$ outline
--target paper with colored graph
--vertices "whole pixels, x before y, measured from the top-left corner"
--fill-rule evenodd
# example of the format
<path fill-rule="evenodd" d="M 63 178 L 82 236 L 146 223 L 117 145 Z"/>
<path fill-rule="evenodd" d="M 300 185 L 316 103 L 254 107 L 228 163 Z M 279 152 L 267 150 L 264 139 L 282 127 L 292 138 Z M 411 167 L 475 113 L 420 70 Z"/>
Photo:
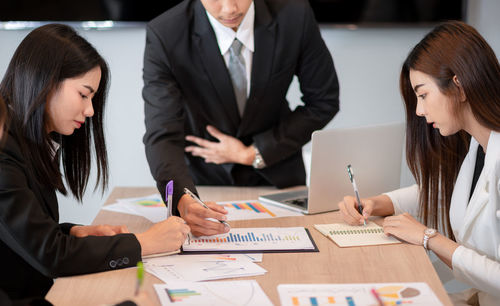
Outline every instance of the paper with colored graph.
<path fill-rule="evenodd" d="M 118 199 L 116 203 L 108 205 L 102 207 L 103 210 L 106 210 L 135 215 L 138 215 L 146 218 L 152 222 L 155 223 L 165 220 L 167 213 L 167 209 L 161 198 L 158 194 L 154 194 L 147 196 L 134 198 L 130 198 Z"/>
<path fill-rule="evenodd" d="M 244 201 L 239 201 L 217 202 L 217 204 L 223 206 L 228 212 L 227 216 L 227 220 L 241 220 L 256 219 L 273 218 L 295 216 L 303 216 L 303 214 L 298 212 L 291 211 L 291 210 L 275 206 L 264 204 L 256 200 L 248 200 Z"/>
<path fill-rule="evenodd" d="M 278 286 L 278 291 L 282 306 L 303 306 L 332 305 L 339 306 L 343 305 L 354 306 L 364 305 L 376 306 L 380 304 L 371 290 L 374 289 L 382 301 L 384 306 L 395 305 L 407 305 L 415 306 L 442 305 L 442 304 L 427 284 L 422 282 L 414 283 L 378 283 L 344 284 L 282 284 Z"/>
<path fill-rule="evenodd" d="M 146 271 L 154 275 L 165 282 L 172 281 L 199 281 L 239 277 L 243 277 L 261 275 L 268 272 L 253 262 L 250 258 L 244 254 L 221 255 L 215 254 L 210 255 L 176 255 L 165 257 L 150 258 L 144 261 L 144 266 Z"/>
<path fill-rule="evenodd" d="M 255 280 L 243 280 L 239 281 L 198 282 L 182 282 L 174 281 L 163 284 L 153 284 L 159 298 L 161 305 L 184 305 L 237 306 L 250 305 L 273 306 L 269 299 Z"/>
<path fill-rule="evenodd" d="M 237 201 L 217 202 L 217 204 L 223 206 L 228 212 L 227 217 L 227 221 L 238 220 L 259 219 L 295 216 L 301 216 L 304 214 L 278 207 L 261 203 L 255 200 L 245 200 L 241 201 Z M 166 207 L 162 200 L 160 194 L 153 194 L 148 196 L 133 198 L 127 198 L 117 199 L 117 202 L 109 205 L 103 206 L 102 209 L 117 212 L 142 216 L 155 223 L 166 219 Z"/>
<path fill-rule="evenodd" d="M 236 252 L 258 252 L 303 251 L 317 251 L 317 248 L 309 234 L 304 227 L 285 227 L 281 228 L 270 227 L 266 228 L 234 228 L 228 233 L 217 235 L 196 237 L 189 233 L 188 237 L 182 247 L 182 252 L 215 252 L 219 253 Z"/>
<path fill-rule="evenodd" d="M 344 223 L 326 224 L 315 224 L 314 227 L 324 235 L 332 240 L 340 247 L 364 246 L 371 245 L 402 243 L 394 237 L 385 235 L 382 227 L 373 222 L 368 222 L 366 226 L 362 225 L 358 226 L 352 226 Z"/>

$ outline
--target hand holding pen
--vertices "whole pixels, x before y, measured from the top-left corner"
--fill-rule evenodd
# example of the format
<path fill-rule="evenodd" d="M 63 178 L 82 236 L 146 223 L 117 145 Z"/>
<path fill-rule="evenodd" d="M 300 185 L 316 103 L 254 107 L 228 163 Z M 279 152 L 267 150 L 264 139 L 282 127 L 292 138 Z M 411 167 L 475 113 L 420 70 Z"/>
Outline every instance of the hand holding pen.
<path fill-rule="evenodd" d="M 349 178 L 353 186 L 353 187 L 357 202 L 358 211 L 361 216 L 363 216 L 363 209 L 361 201 L 359 195 L 359 193 L 354 176 L 354 174 L 351 165 L 348 165 L 347 168 Z M 366 221 L 363 217 L 363 221 L 365 227 L 366 225 Z"/>
<path fill-rule="evenodd" d="M 191 232 L 196 236 L 206 236 L 230 232 L 230 226 L 225 222 L 227 211 L 221 206 L 213 202 L 203 202 L 192 192 L 186 188 L 184 190 L 184 194 L 179 201 L 178 208 L 181 216 L 191 228 Z"/>

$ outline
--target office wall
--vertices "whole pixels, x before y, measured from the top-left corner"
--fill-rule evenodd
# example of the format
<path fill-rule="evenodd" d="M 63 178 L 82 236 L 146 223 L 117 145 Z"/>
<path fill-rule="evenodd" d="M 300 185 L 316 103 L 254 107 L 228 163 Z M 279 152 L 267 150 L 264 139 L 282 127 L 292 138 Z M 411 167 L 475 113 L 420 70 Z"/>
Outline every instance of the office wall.
<path fill-rule="evenodd" d="M 142 59 L 145 36 L 144 28 L 118 29 L 99 31 L 80 31 L 101 53 L 107 60 L 111 68 L 112 78 L 106 116 L 106 132 L 110 164 L 110 188 L 102 195 L 98 193 L 93 194 L 90 187 L 85 196 L 83 206 L 72 199 L 59 196 L 61 220 L 83 224 L 89 224 L 114 186 L 153 186 L 154 182 L 150 175 L 142 143 L 144 128 L 143 104 L 141 96 L 142 78 Z M 403 28 L 341 29 L 323 25 L 320 32 L 333 56 L 340 82 L 341 111 L 326 128 L 342 128 L 404 121 L 403 108 L 398 89 L 399 69 L 410 48 L 423 37 L 430 28 Z M 500 23 L 494 14 L 500 10 L 500 2 L 493 0 L 471 0 L 468 9 L 471 21 L 489 41 L 499 55 L 500 53 L 500 39 L 493 30 L 499 28 Z M 0 34 L 0 76 L 3 74 L 16 47 L 29 31 L 25 30 L 8 31 L 2 30 Z M 289 89 L 288 98 L 293 106 L 300 103 L 300 92 L 295 80 Z M 406 185 L 413 180 L 405 169 L 401 178 L 402 185 Z M 304 147 L 306 163 L 309 158 L 309 146 Z"/>

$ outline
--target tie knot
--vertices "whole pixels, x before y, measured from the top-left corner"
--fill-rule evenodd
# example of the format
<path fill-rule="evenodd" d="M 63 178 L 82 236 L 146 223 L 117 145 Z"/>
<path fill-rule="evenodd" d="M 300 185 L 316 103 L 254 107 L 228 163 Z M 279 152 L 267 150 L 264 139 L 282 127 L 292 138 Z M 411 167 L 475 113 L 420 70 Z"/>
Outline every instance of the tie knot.
<path fill-rule="evenodd" d="M 242 47 L 242 43 L 237 39 L 235 38 L 230 48 L 235 54 L 239 55 Z"/>

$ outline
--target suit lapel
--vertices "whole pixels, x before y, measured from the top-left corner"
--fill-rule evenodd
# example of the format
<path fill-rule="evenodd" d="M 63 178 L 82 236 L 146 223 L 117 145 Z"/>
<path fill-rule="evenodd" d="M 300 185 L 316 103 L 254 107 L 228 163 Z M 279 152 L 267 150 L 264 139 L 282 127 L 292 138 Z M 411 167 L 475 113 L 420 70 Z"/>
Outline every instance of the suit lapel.
<path fill-rule="evenodd" d="M 500 156 L 500 134 L 493 132 L 492 131 L 489 140 L 483 168 L 468 206 L 463 220 L 463 223 L 459 230 L 459 237 L 461 242 L 466 240 L 468 235 L 471 231 L 471 226 L 489 201 L 491 189 L 496 187 L 494 185 L 490 186 L 489 178 L 491 177 L 491 171 L 493 171 L 497 156 Z M 469 158 L 467 176 L 471 176 L 470 181 L 472 181 L 472 176 L 474 171 L 475 155 L 470 160 Z M 454 188 L 467 189 L 470 193 L 470 188 L 462 188 L 457 184 Z"/>
<path fill-rule="evenodd" d="M 255 115 L 258 114 L 258 103 L 264 93 L 271 74 L 274 55 L 276 33 L 276 24 L 272 22 L 273 20 L 268 8 L 263 0 L 254 0 L 255 10 L 254 33 L 254 51 L 252 63 L 251 82 L 250 93 L 238 132 L 238 135 L 245 131 L 245 127 L 252 123 Z"/>
<path fill-rule="evenodd" d="M 232 85 L 226 65 L 220 51 L 215 35 L 206 15 L 206 11 L 200 1 L 196 1 L 195 6 L 195 19 L 193 36 L 193 40 L 198 49 L 200 57 L 206 73 L 218 95 L 218 97 L 223 109 L 234 126 L 234 131 L 240 122 L 240 118 Z"/>

